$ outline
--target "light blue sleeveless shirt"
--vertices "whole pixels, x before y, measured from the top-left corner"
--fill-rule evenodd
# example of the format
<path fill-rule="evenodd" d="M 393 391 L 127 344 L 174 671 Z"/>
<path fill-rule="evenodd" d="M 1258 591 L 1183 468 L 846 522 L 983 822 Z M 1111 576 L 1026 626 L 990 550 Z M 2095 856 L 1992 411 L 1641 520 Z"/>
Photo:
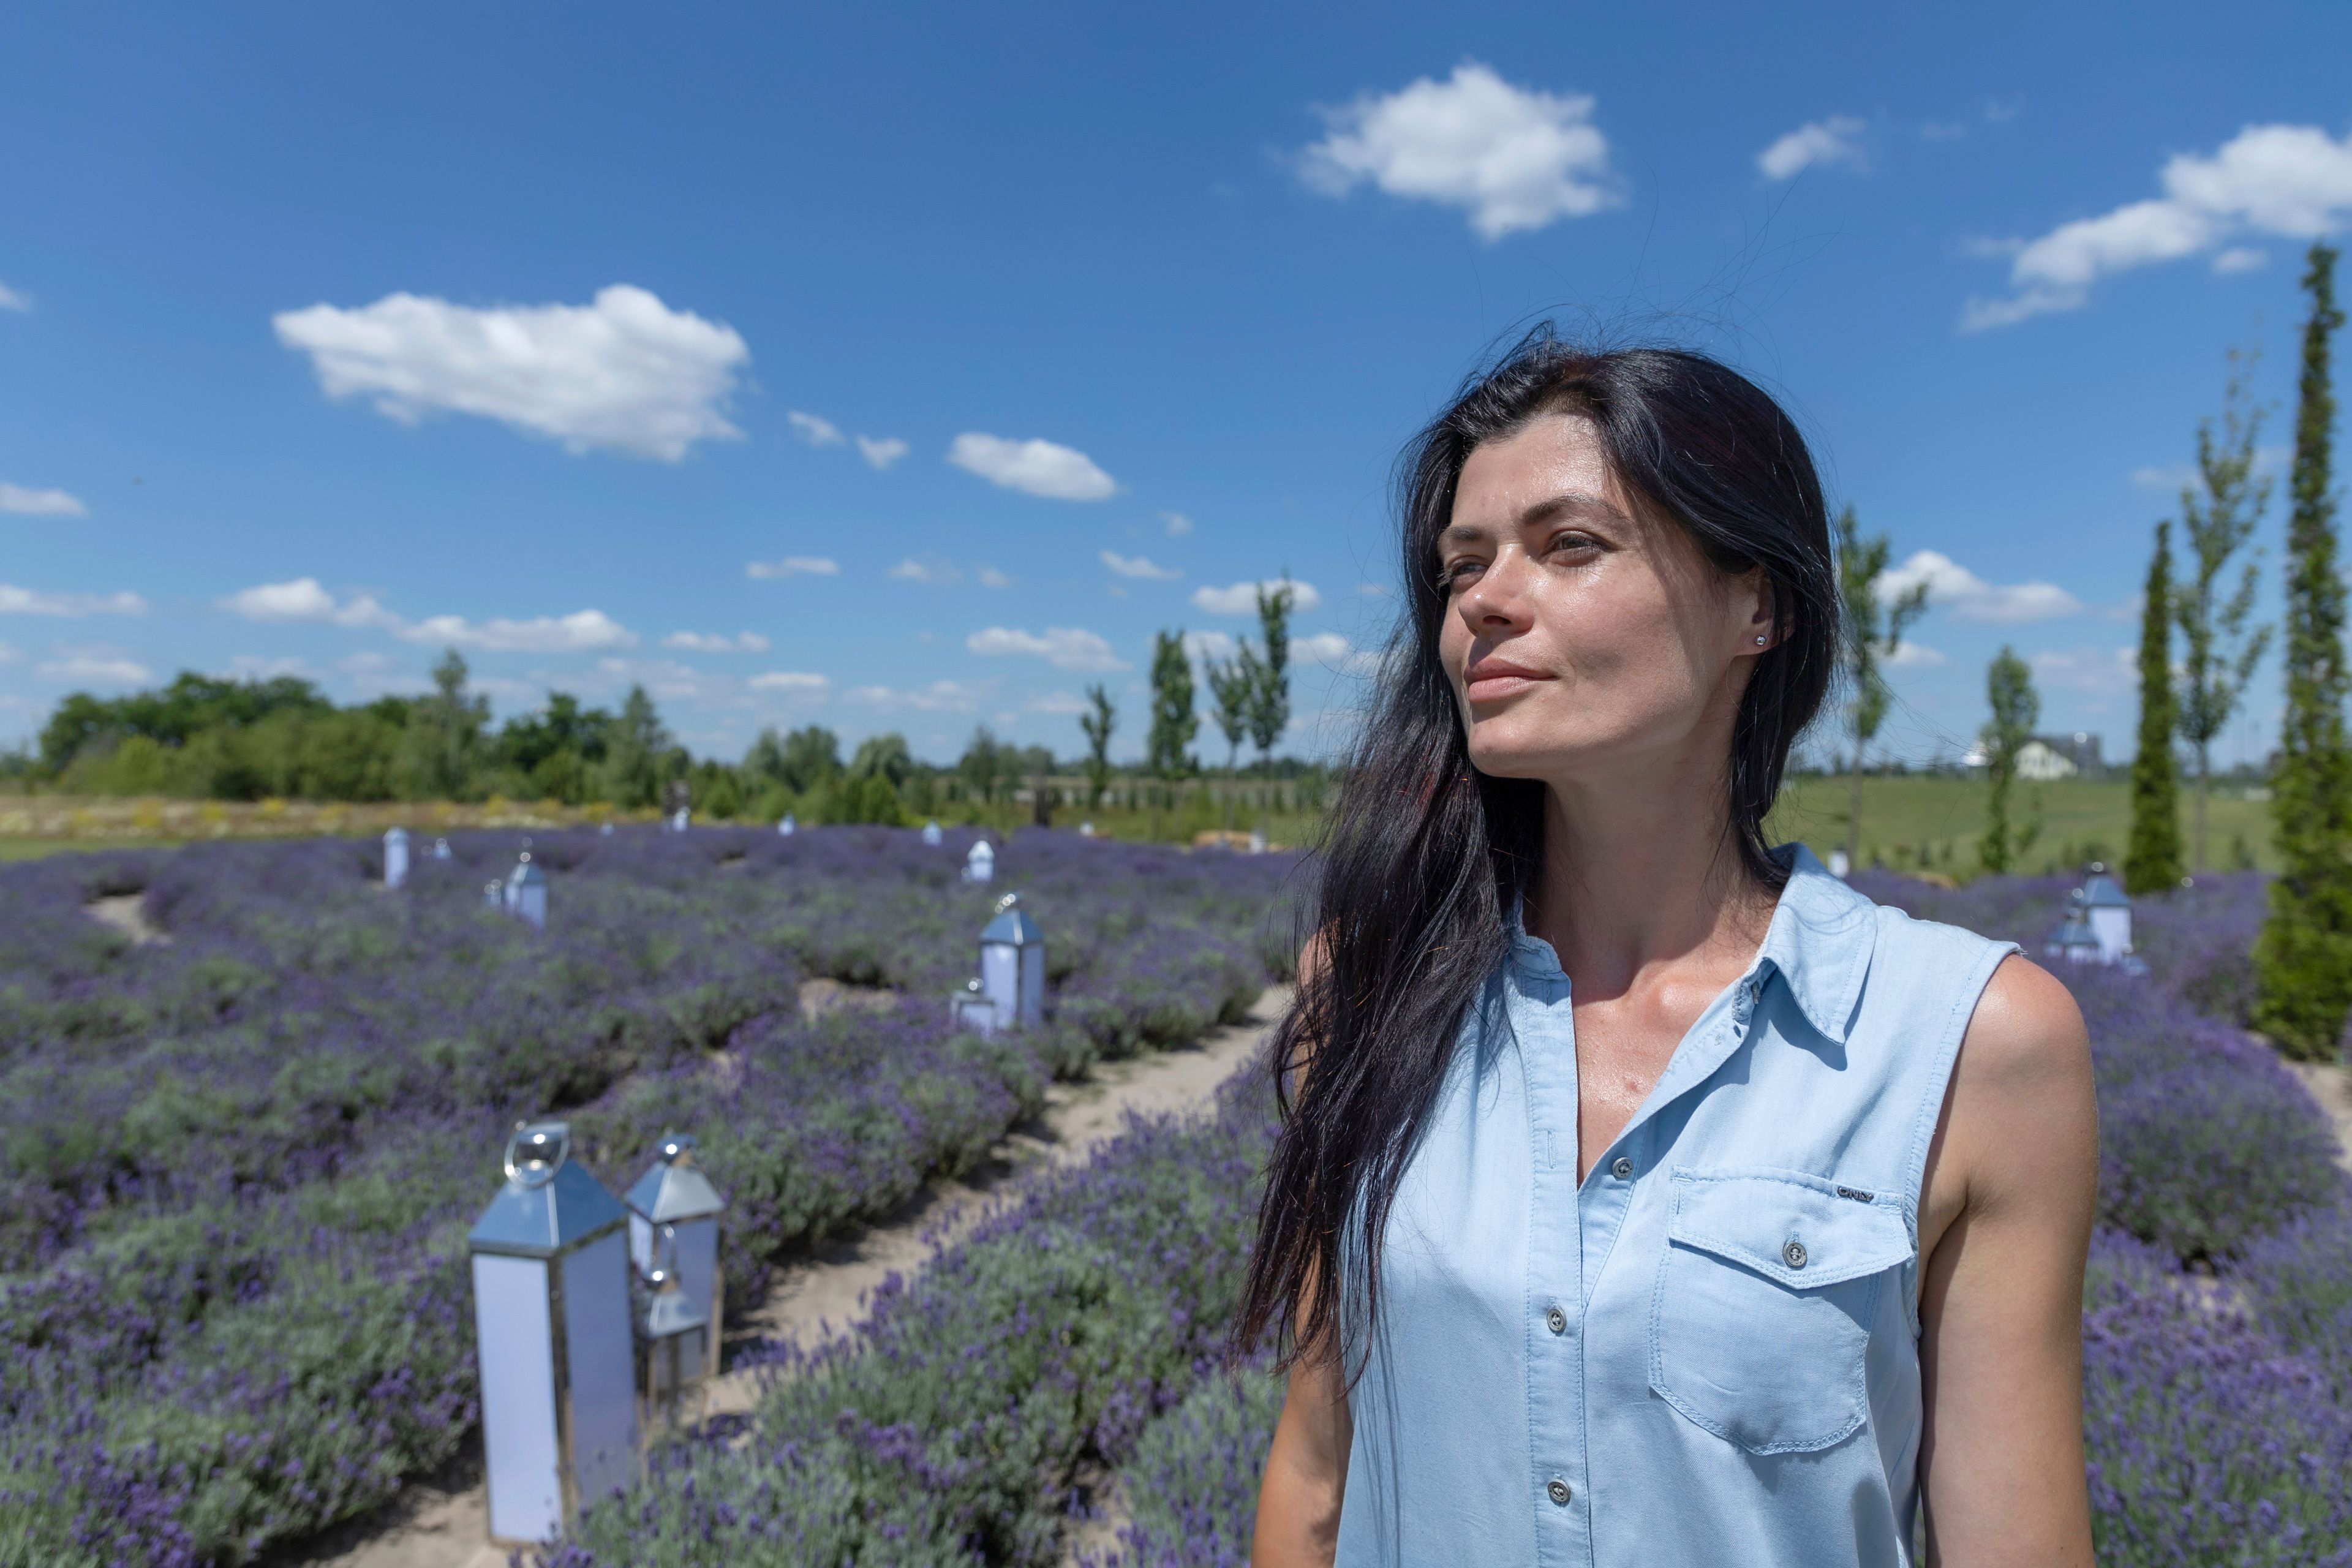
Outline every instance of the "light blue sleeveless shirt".
<path fill-rule="evenodd" d="M 1875 905 L 1832 876 L 1801 845 L 1775 851 L 1792 869 L 1755 962 L 1689 1028 L 1649 1098 L 1578 1184 L 1578 1079 L 1569 982 L 1549 945 L 1512 925 L 1512 949 L 1470 1013 L 1426 1131 L 1405 1173 L 1384 1241 L 1380 1310 L 1350 1400 L 1354 1427 L 1337 1551 L 1337 1567 L 1593 1568 L 1909 1568 L 1923 1413 L 1919 1360 L 1917 1218 L 1925 1162 L 1959 1043 L 1978 998 L 2009 945 Z"/>

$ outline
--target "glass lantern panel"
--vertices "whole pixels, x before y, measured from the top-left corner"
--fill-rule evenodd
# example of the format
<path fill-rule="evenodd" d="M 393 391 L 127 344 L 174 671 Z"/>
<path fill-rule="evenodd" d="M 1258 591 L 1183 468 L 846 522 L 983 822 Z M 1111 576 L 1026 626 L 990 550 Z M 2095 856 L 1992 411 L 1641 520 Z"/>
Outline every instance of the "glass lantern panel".
<path fill-rule="evenodd" d="M 1010 943 L 988 942 L 980 947 L 980 968 L 983 994 L 995 1004 L 999 1018 L 1009 1023 L 1019 1018 L 1020 991 L 1018 966 L 1018 950 Z"/>
<path fill-rule="evenodd" d="M 635 1352 L 625 1237 L 618 1228 L 562 1259 L 567 1359 L 570 1381 L 572 1456 L 578 1503 L 583 1507 L 632 1482 L 636 1451 L 634 1375 Z"/>
<path fill-rule="evenodd" d="M 506 1541 L 536 1542 L 548 1538 L 562 1522 L 552 1338 L 545 1264 L 541 1260 L 478 1253 L 472 1258 L 491 1536 Z"/>

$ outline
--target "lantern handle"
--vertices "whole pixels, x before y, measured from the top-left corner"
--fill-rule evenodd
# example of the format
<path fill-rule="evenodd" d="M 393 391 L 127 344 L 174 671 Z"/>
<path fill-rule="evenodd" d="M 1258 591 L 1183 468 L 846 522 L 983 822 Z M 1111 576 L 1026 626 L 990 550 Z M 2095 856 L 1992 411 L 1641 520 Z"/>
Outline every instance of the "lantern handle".
<path fill-rule="evenodd" d="M 506 1178 L 526 1188 L 536 1188 L 551 1181 L 570 1153 L 570 1133 L 567 1123 L 557 1139 L 554 1157 L 544 1163 L 542 1174 L 525 1175 L 516 1158 L 519 1142 L 530 1124 L 519 1122 L 505 1147 L 503 1163 Z"/>

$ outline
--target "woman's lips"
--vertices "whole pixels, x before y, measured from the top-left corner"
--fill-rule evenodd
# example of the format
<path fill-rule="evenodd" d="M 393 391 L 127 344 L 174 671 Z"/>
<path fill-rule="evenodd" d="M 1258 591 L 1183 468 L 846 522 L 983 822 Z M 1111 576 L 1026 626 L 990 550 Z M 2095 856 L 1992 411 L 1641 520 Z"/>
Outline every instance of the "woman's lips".
<path fill-rule="evenodd" d="M 1498 660 L 1482 660 L 1466 670 L 1465 695 L 1471 702 L 1496 700 L 1530 689 L 1539 682 L 1551 678 L 1542 672 Z"/>

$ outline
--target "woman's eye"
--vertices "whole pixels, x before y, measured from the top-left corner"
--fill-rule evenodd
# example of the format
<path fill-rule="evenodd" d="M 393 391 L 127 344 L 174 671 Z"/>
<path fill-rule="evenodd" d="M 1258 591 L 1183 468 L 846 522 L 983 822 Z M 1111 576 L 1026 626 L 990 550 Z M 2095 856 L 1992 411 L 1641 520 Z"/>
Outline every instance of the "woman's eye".
<path fill-rule="evenodd" d="M 1591 535 L 1577 531 L 1569 531 L 1557 536 L 1550 542 L 1549 552 L 1556 554 L 1565 552 L 1571 553 L 1595 548 L 1598 542 Z"/>
<path fill-rule="evenodd" d="M 1473 559 L 1463 559 L 1446 563 L 1441 568 L 1440 578 L 1441 584 L 1450 590 L 1455 588 L 1483 568 L 1483 563 Z"/>

